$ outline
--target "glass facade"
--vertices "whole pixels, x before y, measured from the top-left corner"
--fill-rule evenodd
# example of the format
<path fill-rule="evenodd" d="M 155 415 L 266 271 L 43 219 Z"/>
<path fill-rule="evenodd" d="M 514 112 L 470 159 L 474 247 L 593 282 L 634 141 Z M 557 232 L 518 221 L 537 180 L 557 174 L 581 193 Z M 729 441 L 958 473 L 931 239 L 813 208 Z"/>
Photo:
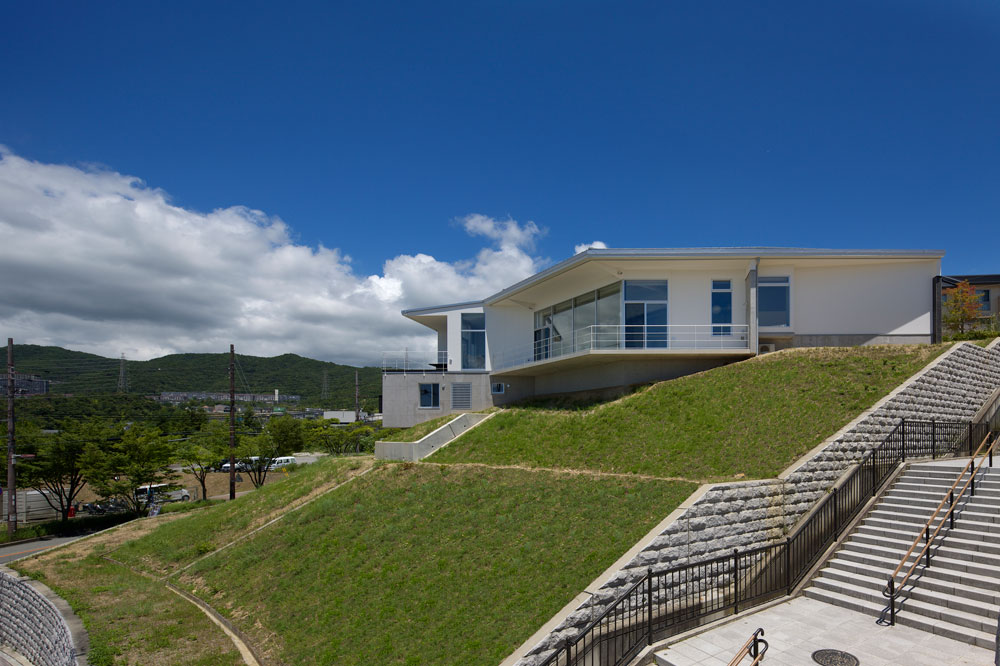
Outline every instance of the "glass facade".
<path fill-rule="evenodd" d="M 468 370 L 485 370 L 486 344 L 485 315 L 481 313 L 461 313 L 461 358 L 462 368 Z"/>
<path fill-rule="evenodd" d="M 621 323 L 621 283 L 615 283 L 596 290 L 590 291 L 534 313 L 534 360 L 541 360 L 573 352 L 596 348 L 617 348 L 618 327 Z M 601 328 L 612 325 L 613 329 Z"/>
<path fill-rule="evenodd" d="M 627 280 L 625 284 L 624 312 L 625 334 L 625 348 L 664 348 L 668 346 L 668 335 L 667 331 L 668 313 L 667 305 L 668 293 L 668 285 L 666 280 Z"/>

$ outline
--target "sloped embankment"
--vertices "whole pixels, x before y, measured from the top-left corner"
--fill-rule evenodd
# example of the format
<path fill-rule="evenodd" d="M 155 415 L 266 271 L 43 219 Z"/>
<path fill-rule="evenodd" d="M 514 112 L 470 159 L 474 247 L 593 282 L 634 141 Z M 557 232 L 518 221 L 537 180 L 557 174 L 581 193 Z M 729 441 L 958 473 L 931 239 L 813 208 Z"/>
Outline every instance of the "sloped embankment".
<path fill-rule="evenodd" d="M 507 409 L 428 458 L 430 462 L 476 462 L 489 464 L 584 469 L 712 481 L 742 475 L 751 478 L 771 478 L 846 424 L 944 351 L 948 345 L 916 345 L 786 350 L 674 380 L 658 383 L 621 399 L 586 409 L 561 409 L 552 402 Z"/>

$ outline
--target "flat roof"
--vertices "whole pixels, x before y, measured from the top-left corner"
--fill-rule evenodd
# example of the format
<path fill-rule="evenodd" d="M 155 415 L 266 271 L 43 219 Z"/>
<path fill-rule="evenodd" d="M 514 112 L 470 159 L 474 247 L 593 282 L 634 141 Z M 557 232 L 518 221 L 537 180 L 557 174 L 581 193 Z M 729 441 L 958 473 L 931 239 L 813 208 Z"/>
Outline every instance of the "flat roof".
<path fill-rule="evenodd" d="M 694 248 L 664 248 L 632 249 L 590 248 L 531 276 L 484 299 L 481 303 L 492 303 L 576 266 L 592 260 L 666 258 L 684 259 L 741 258 L 751 259 L 762 258 L 910 258 L 941 259 L 946 251 L 937 249 L 831 249 L 809 248 L 759 247 L 698 247 Z"/>
<path fill-rule="evenodd" d="M 1000 284 L 1000 274 L 986 274 L 982 275 L 955 275 L 943 276 L 946 278 L 957 282 L 966 281 L 973 285 L 980 284 Z"/>
<path fill-rule="evenodd" d="M 765 258 L 854 258 L 941 259 L 946 251 L 938 249 L 851 249 L 764 247 L 747 247 L 644 248 L 626 249 L 602 248 L 590 248 L 549 267 L 481 300 L 405 309 L 401 313 L 408 317 L 426 315 L 466 307 L 476 307 L 495 302 L 537 283 L 555 276 L 583 263 L 594 260 L 669 258 L 682 259 L 744 258 L 748 259 Z"/>

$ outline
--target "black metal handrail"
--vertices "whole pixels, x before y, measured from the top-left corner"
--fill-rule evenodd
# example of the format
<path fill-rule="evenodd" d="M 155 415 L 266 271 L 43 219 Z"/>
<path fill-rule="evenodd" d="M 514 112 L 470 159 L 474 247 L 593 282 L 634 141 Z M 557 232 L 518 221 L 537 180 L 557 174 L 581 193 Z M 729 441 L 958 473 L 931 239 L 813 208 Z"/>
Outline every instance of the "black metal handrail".
<path fill-rule="evenodd" d="M 958 506 L 955 495 L 955 489 L 968 472 L 969 476 L 958 493 L 958 503 L 964 498 L 966 490 L 970 490 L 970 495 L 975 496 L 975 479 L 988 459 L 991 468 L 994 449 L 1000 438 L 995 437 L 992 443 L 988 442 L 991 434 L 987 434 L 969 462 L 961 471 L 953 484 L 945 493 L 939 504 L 919 532 L 893 572 L 889 575 L 887 583 L 881 594 L 889 600 L 889 626 L 895 626 L 896 600 L 923 559 L 927 568 L 931 567 L 931 549 L 946 522 L 950 520 L 950 528 L 954 529 L 954 521 Z M 900 574 L 919 544 L 922 538 L 924 542 L 923 547 L 913 560 L 900 581 L 896 584 L 896 576 Z M 931 525 L 939 519 L 937 526 L 931 535 Z M 948 508 L 942 516 L 941 512 L 947 502 Z M 976 457 L 981 455 L 980 462 L 976 465 Z"/>
<path fill-rule="evenodd" d="M 750 656 L 753 660 L 750 666 L 755 666 L 762 661 L 769 646 L 768 642 L 762 638 L 764 634 L 763 628 L 758 628 L 745 643 L 729 663 L 728 666 L 736 666 L 741 663 L 746 656 Z"/>
<path fill-rule="evenodd" d="M 576 636 L 548 655 L 539 666 L 583 666 L 595 663 L 610 666 L 626 664 L 657 636 L 664 637 L 790 594 L 868 502 L 875 497 L 900 464 L 910 458 L 936 457 L 972 453 L 976 437 L 1000 429 L 1000 413 L 990 423 L 902 420 L 881 443 L 863 455 L 859 462 L 822 498 L 784 541 L 660 571 L 650 569 Z"/>

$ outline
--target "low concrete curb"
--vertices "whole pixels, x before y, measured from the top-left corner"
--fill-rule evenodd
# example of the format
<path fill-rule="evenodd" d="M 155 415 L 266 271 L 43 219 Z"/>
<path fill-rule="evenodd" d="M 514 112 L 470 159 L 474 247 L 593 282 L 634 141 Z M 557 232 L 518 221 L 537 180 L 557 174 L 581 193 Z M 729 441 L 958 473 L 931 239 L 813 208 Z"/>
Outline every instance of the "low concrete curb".
<path fill-rule="evenodd" d="M 377 441 L 375 445 L 375 459 L 384 460 L 419 461 L 450 443 L 469 430 L 492 417 L 497 411 L 489 414 L 473 413 L 462 414 L 435 430 L 416 442 L 397 442 Z"/>

